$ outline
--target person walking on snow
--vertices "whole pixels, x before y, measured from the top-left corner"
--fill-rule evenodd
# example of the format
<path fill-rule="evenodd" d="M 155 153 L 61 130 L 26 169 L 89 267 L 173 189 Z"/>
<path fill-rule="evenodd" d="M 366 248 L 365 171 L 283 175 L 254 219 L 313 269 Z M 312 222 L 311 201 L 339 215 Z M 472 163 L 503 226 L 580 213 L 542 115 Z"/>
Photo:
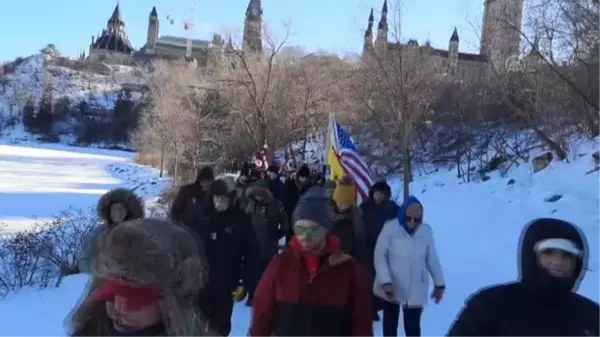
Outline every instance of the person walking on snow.
<path fill-rule="evenodd" d="M 331 207 L 328 199 L 324 197 L 322 189 L 314 186 L 300 199 L 293 215 L 295 235 L 290 243 L 281 254 L 273 258 L 259 283 L 255 293 L 249 335 L 256 336 L 373 336 L 371 309 L 370 290 L 361 266 L 348 254 L 341 250 L 339 240 L 327 231 L 331 225 Z"/>
<path fill-rule="evenodd" d="M 190 227 L 197 226 L 199 222 L 202 218 L 209 202 L 206 197 L 210 186 L 214 178 L 214 173 L 211 167 L 203 167 L 198 173 L 194 183 L 185 185 L 180 188 L 172 204 L 170 215 L 170 218 L 175 221 L 181 222 Z"/>
<path fill-rule="evenodd" d="M 385 300 L 383 306 L 383 336 L 397 336 L 399 313 L 402 305 L 404 328 L 406 336 L 421 336 L 421 318 L 423 309 L 428 301 L 429 273 L 433 279 L 434 287 L 431 297 L 437 305 L 442 299 L 445 288 L 444 278 L 438 256 L 431 227 L 422 221 L 424 213 L 422 204 L 412 195 L 403 204 L 398 211 L 397 217 L 385 223 L 377 241 L 374 254 L 374 260 L 376 273 L 374 286 L 373 290 L 375 294 Z"/>
<path fill-rule="evenodd" d="M 123 188 L 118 188 L 109 191 L 100 197 L 96 209 L 98 217 L 102 220 L 102 224 L 91 231 L 84 241 L 83 247 L 78 258 L 78 267 L 81 272 L 89 272 L 90 268 L 90 264 L 95 254 L 95 247 L 98 239 L 102 233 L 111 229 L 119 223 L 123 221 L 138 219 L 144 217 L 144 209 L 143 202 L 133 191 Z"/>
<path fill-rule="evenodd" d="M 365 272 L 369 271 L 366 267 L 371 266 L 366 260 L 366 249 L 363 229 L 362 216 L 360 209 L 356 205 L 356 189 L 355 182 L 348 176 L 344 176 L 336 185 L 332 197 L 334 213 L 330 232 L 340 240 L 341 248 L 352 255 L 356 259 L 365 267 Z"/>
<path fill-rule="evenodd" d="M 251 306 L 254 290 L 271 259 L 279 252 L 279 240 L 289 231 L 288 221 L 287 216 L 280 201 L 273 196 L 268 186 L 268 182 L 264 180 L 260 180 L 248 188 L 246 192 L 248 202 L 246 213 L 250 215 L 253 229 L 256 237 L 257 249 L 253 263 L 253 276 L 248 285 L 248 296 L 247 305 Z"/>
<path fill-rule="evenodd" d="M 600 307 L 597 303 L 576 293 L 577 288 L 584 277 L 588 261 L 589 251 L 585 235 L 574 225 L 562 220 L 547 218 L 534 220 L 524 227 L 519 246 L 519 268 L 520 276 L 518 281 L 492 286 L 475 292 L 466 302 L 460 313 L 448 331 L 448 336 L 600 336 Z"/>
<path fill-rule="evenodd" d="M 279 173 L 280 169 L 276 162 L 273 162 L 268 168 L 266 174 L 266 178 L 268 183 L 268 187 L 270 191 L 274 198 L 282 202 L 284 198 L 284 184 L 280 179 L 280 175 Z"/>
<path fill-rule="evenodd" d="M 208 335 L 200 318 L 201 314 L 195 310 L 195 301 L 202 284 L 204 269 L 197 244 L 192 235 L 183 228 L 169 221 L 154 219 L 140 219 L 118 223 L 111 231 L 103 232 L 99 238 L 98 251 L 91 264 L 92 281 L 83 298 L 66 320 L 68 335 L 75 336 L 197 336 Z"/>
<path fill-rule="evenodd" d="M 312 186 L 310 180 L 311 172 L 309 167 L 304 163 L 297 172 L 292 173 L 285 181 L 283 189 L 284 197 L 283 204 L 290 223 L 292 222 L 293 211 L 302 195 Z M 294 234 L 290 231 L 286 236 L 286 243 L 290 241 Z"/>
<path fill-rule="evenodd" d="M 209 205 L 204 218 L 199 225 L 193 228 L 199 236 L 204 248 L 204 252 L 208 266 L 208 281 L 199 298 L 198 303 L 210 329 L 223 336 L 229 335 L 231 328 L 231 319 L 233 308 L 233 301 L 241 301 L 245 296 L 244 283 L 251 279 L 252 273 L 253 250 L 256 245 L 255 238 L 250 219 L 235 203 L 235 186 L 226 180 L 222 179 L 215 179 L 211 184 L 208 195 Z"/>
<path fill-rule="evenodd" d="M 363 217 L 367 259 L 369 263 L 368 269 L 373 277 L 375 276 L 374 259 L 374 253 L 377 240 L 384 225 L 387 221 L 395 218 L 398 211 L 398 206 L 395 202 L 391 200 L 391 187 L 384 181 L 380 181 L 373 184 L 369 192 L 369 197 L 360 207 L 362 211 Z M 382 309 L 383 303 L 377 296 L 373 296 L 374 320 L 378 321 L 379 319 L 377 312 Z"/>

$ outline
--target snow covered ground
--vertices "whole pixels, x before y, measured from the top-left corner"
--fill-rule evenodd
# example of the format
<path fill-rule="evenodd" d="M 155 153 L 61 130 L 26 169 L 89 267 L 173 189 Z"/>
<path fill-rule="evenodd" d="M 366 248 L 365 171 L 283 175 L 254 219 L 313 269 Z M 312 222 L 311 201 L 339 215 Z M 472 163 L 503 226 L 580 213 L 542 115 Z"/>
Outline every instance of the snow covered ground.
<path fill-rule="evenodd" d="M 586 233 L 591 250 L 588 275 L 578 292 L 599 301 L 599 179 L 598 173 L 584 174 L 593 168 L 592 152 L 598 149 L 596 142 L 588 142 L 578 147 L 579 157 L 572 163 L 551 163 L 550 167 L 532 175 L 530 164 L 525 164 L 510 171 L 506 177 L 494 176 L 486 183 L 458 184 L 454 171 L 417 178 L 410 188 L 424 204 L 426 221 L 433 226 L 447 285 L 446 297 L 440 305 L 431 304 L 426 308 L 423 319 L 423 335 L 443 335 L 468 295 L 479 288 L 498 282 L 513 280 L 517 277 L 517 246 L 522 228 L 530 220 L 537 217 L 556 217 L 577 223 Z M 146 197 L 156 193 L 159 186 L 144 183 L 152 172 L 130 163 L 130 154 L 86 149 L 55 148 L 45 145 L 43 149 L 36 150 L 25 146 L 0 146 L 0 218 L 15 221 L 15 226 L 24 226 L 28 211 L 37 211 L 44 217 L 71 204 L 81 205 L 95 202 L 102 190 L 122 184 L 131 185 L 142 183 L 147 187 Z M 78 275 L 67 278 L 60 287 L 43 290 L 24 289 L 0 301 L 0 335 L 63 335 L 63 321 L 79 297 L 86 282 L 86 276 Z M 232 336 L 246 335 L 251 310 L 242 304 L 237 304 L 234 311 Z M 401 191 L 401 183 L 392 178 L 393 194 L 398 195 Z M 561 199 L 555 202 L 544 201 L 552 195 L 562 195 Z M 375 327 L 376 335 L 381 335 L 381 326 L 378 322 Z M 34 316 L 36 324 L 27 324 Z M 509 179 L 514 179 L 514 184 L 507 184 Z M 135 177 L 142 172 L 146 177 Z"/>
<path fill-rule="evenodd" d="M 83 100 L 91 104 L 95 104 L 111 109 L 121 88 L 123 83 L 140 83 L 140 79 L 134 68 L 125 66 L 106 66 L 107 72 L 110 67 L 110 75 L 105 75 L 51 64 L 61 56 L 58 52 L 36 54 L 25 58 L 17 65 L 13 71 L 0 78 L 0 117 L 18 116 L 27 98 L 33 98 L 36 107 L 42 97 L 45 86 L 50 83 L 52 84 L 54 99 L 68 97 L 71 103 L 75 104 Z M 134 98 L 139 97 L 134 92 Z"/>
<path fill-rule="evenodd" d="M 159 180 L 154 170 L 131 163 L 132 153 L 79 147 L 68 147 L 57 144 L 39 144 L 26 142 L 21 144 L 0 144 L 0 223 L 6 224 L 9 231 L 17 231 L 31 226 L 36 219 L 43 221 L 70 207 L 88 209 L 95 205 L 100 195 L 117 186 L 136 187 L 136 192 L 147 197 L 155 197 L 168 182 Z"/>

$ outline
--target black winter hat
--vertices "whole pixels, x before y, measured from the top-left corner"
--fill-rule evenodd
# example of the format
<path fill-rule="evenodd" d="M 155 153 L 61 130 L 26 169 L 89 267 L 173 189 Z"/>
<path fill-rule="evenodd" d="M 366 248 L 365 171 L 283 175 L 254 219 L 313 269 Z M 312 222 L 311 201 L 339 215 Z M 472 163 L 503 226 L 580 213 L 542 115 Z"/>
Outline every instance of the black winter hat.
<path fill-rule="evenodd" d="M 311 174 L 310 168 L 306 165 L 302 165 L 298 171 L 297 172 L 296 176 L 299 177 L 304 177 L 309 178 Z"/>
<path fill-rule="evenodd" d="M 214 172 L 212 168 L 207 166 L 205 167 L 204 167 L 198 172 L 196 182 L 206 181 L 210 181 L 214 180 Z"/>
<path fill-rule="evenodd" d="M 249 176 L 250 174 L 251 169 L 251 165 L 246 161 L 242 164 L 240 171 L 240 175 L 242 175 Z"/>
<path fill-rule="evenodd" d="M 369 192 L 369 195 L 372 200 L 374 192 L 379 191 L 383 193 L 387 198 L 391 197 L 391 188 L 387 182 L 385 181 L 379 181 L 375 183 L 374 183 L 371 188 Z"/>
<path fill-rule="evenodd" d="M 332 219 L 332 210 L 329 199 L 325 197 L 323 189 L 320 187 L 316 186 L 310 188 L 300 199 L 294 210 L 292 218 L 292 224 L 299 220 L 310 220 L 327 229 L 331 229 Z"/>
<path fill-rule="evenodd" d="M 216 179 L 218 180 L 213 180 L 210 186 L 209 193 L 212 196 L 225 196 L 230 197 L 231 192 L 232 192 L 227 182 L 222 179 Z"/>
<path fill-rule="evenodd" d="M 278 174 L 280 169 L 278 165 L 275 163 L 271 163 L 273 164 L 270 164 L 267 170 L 267 172 L 272 172 Z"/>

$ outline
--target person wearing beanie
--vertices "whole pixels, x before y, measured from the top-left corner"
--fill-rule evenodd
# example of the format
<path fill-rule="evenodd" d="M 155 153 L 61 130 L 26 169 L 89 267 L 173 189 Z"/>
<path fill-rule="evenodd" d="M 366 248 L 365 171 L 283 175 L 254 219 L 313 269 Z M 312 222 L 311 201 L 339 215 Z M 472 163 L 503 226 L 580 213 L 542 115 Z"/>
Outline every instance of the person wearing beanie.
<path fill-rule="evenodd" d="M 132 190 L 123 188 L 118 188 L 109 191 L 100 197 L 96 209 L 98 217 L 102 220 L 102 224 L 91 231 L 86 237 L 78 257 L 78 267 L 80 272 L 89 272 L 91 262 L 95 253 L 95 248 L 97 240 L 103 232 L 110 230 L 117 224 L 123 221 L 138 219 L 144 217 L 144 207 L 143 200 L 136 195 Z"/>
<path fill-rule="evenodd" d="M 370 270 L 371 284 L 375 275 L 375 270 L 373 262 L 374 258 L 374 253 L 377 240 L 386 221 L 396 218 L 398 206 L 391 198 L 391 189 L 386 181 L 379 181 L 373 184 L 369 192 L 369 198 L 364 202 L 360 206 L 363 215 L 363 219 L 367 258 L 365 259 L 369 262 L 368 270 Z M 383 308 L 383 302 L 377 296 L 373 296 L 374 320 L 378 321 L 379 319 L 377 312 Z"/>
<path fill-rule="evenodd" d="M 519 265 L 519 281 L 489 286 L 476 292 L 470 296 L 448 331 L 448 336 L 600 336 L 600 308 L 597 302 L 576 293 L 578 287 L 588 270 L 589 246 L 584 233 L 575 225 L 563 220 L 548 218 L 540 218 L 532 221 L 524 227 L 518 247 Z"/>
<path fill-rule="evenodd" d="M 191 227 L 198 235 L 203 247 L 209 272 L 207 282 L 198 299 L 198 303 L 210 328 L 221 336 L 227 336 L 231 331 L 231 319 L 234 301 L 242 301 L 246 294 L 245 283 L 251 282 L 253 269 L 254 253 L 256 241 L 249 216 L 242 211 L 235 202 L 235 186 L 227 177 L 213 180 L 208 192 L 209 205 L 200 226 Z"/>
<path fill-rule="evenodd" d="M 430 297 L 438 305 L 442 299 L 445 291 L 445 283 L 441 264 L 439 260 L 431 226 L 423 221 L 424 212 L 423 206 L 415 196 L 408 197 L 399 210 L 395 218 L 386 222 L 377 240 L 374 255 L 374 261 L 376 274 L 373 288 L 374 294 L 384 300 L 383 309 L 383 336 L 397 336 L 398 324 L 400 311 L 402 307 L 403 323 L 406 336 L 421 336 L 421 315 Z M 434 288 L 432 293 L 428 294 L 430 279 L 429 274 L 433 280 Z"/>
<path fill-rule="evenodd" d="M 311 170 L 305 163 L 296 172 L 289 176 L 284 183 L 283 190 L 283 202 L 286 213 L 291 224 L 293 212 L 301 196 L 312 186 L 310 180 Z M 293 232 L 291 230 L 286 236 L 286 244 L 290 241 L 293 236 Z"/>
<path fill-rule="evenodd" d="M 266 174 L 266 180 L 268 183 L 268 187 L 274 198 L 282 202 L 284 197 L 284 185 L 280 178 L 279 170 L 279 165 L 274 161 L 268 168 Z"/>
<path fill-rule="evenodd" d="M 272 259 L 259 283 L 255 293 L 249 335 L 254 336 L 373 336 L 370 288 L 366 281 L 362 268 L 357 261 L 341 249 L 339 240 L 328 232 L 332 225 L 332 210 L 328 200 L 323 194 L 322 188 L 312 187 L 300 199 L 293 214 L 294 237 L 284 251 Z"/>
<path fill-rule="evenodd" d="M 210 167 L 204 167 L 198 171 L 197 177 L 194 183 L 185 185 L 180 188 L 172 204 L 170 214 L 170 218 L 175 221 L 182 222 L 188 226 L 197 226 L 202 218 L 207 208 L 208 202 L 207 198 L 206 198 L 208 190 L 214 178 L 214 170 Z"/>
<path fill-rule="evenodd" d="M 269 188 L 267 180 L 260 180 L 249 187 L 246 191 L 246 197 L 248 201 L 247 207 L 245 211 L 251 218 L 252 226 L 257 240 L 257 244 L 253 272 L 253 278 L 247 283 L 248 287 L 248 298 L 247 305 L 251 306 L 254 290 L 271 259 L 279 252 L 279 241 L 283 236 L 289 232 L 288 220 L 281 202 L 273 196 Z"/>
<path fill-rule="evenodd" d="M 250 179 L 249 177 L 241 174 L 235 182 L 235 184 L 236 196 L 237 204 L 240 209 L 245 211 L 246 207 L 247 207 L 248 201 L 245 195 L 246 190 L 250 184 Z"/>
<path fill-rule="evenodd" d="M 185 229 L 169 221 L 157 219 L 138 219 L 117 223 L 111 231 L 102 233 L 98 242 L 98 253 L 92 261 L 91 278 L 82 298 L 66 320 L 68 334 L 72 336 L 198 336 L 209 335 L 201 319 L 201 313 L 195 309 L 195 303 L 198 293 L 203 285 L 205 270 L 200 250 L 192 235 Z"/>
<path fill-rule="evenodd" d="M 363 230 L 362 217 L 360 210 L 356 204 L 356 196 L 357 192 L 355 182 L 348 176 L 344 176 L 337 182 L 332 196 L 333 206 L 333 216 L 331 233 L 338 237 L 341 243 L 341 248 L 349 253 L 366 267 L 369 267 L 366 258 L 366 249 Z"/>

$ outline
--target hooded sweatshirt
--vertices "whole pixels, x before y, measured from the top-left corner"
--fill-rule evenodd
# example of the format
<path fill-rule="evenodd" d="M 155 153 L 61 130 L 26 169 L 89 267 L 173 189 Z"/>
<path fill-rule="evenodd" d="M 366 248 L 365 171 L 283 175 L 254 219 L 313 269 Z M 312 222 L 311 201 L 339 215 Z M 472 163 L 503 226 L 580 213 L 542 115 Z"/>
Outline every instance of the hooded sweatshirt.
<path fill-rule="evenodd" d="M 399 208 L 397 214 L 397 218 L 399 222 L 400 225 L 405 229 L 408 234 L 412 236 L 416 230 L 419 226 L 414 227 L 412 228 L 407 226 L 406 221 L 406 212 L 410 205 L 417 204 L 423 209 L 423 207 L 420 201 L 414 196 L 409 196 Z"/>
<path fill-rule="evenodd" d="M 519 267 L 520 279 L 516 282 L 491 286 L 476 292 L 468 300 L 448 332 L 449 336 L 596 336 L 600 333 L 599 324 L 600 308 L 598 304 L 580 295 L 575 292 L 586 271 L 588 256 L 588 248 L 585 237 L 575 226 L 565 221 L 556 219 L 536 219 L 525 227 L 521 236 L 519 248 Z M 534 248 L 538 242 L 547 239 L 566 239 L 575 245 L 583 254 L 577 257 L 573 277 L 561 279 L 552 276 L 539 265 Z"/>
<path fill-rule="evenodd" d="M 391 192 L 390 186 L 384 181 L 374 183 L 369 192 L 369 199 L 360 206 L 363 213 L 363 215 L 365 230 L 364 230 L 367 247 L 371 252 L 374 250 L 377 239 L 386 221 L 394 218 L 397 214 L 399 206 L 394 201 L 390 200 Z M 386 198 L 380 204 L 374 203 L 373 194 L 377 191 L 383 192 Z"/>

